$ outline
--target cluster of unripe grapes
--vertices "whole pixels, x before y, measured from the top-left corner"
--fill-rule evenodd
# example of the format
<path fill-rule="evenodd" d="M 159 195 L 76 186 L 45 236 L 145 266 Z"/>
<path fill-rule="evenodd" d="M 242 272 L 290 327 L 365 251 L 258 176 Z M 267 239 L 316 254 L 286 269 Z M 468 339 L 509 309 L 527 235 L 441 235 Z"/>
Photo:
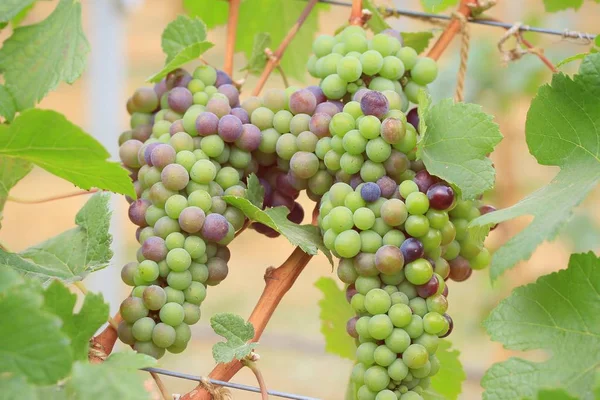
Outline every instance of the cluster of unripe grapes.
<path fill-rule="evenodd" d="M 134 289 L 121 307 L 120 339 L 140 351 L 158 358 L 166 351 L 182 352 L 190 338 L 190 325 L 198 321 L 207 286 L 217 284 L 227 276 L 230 253 L 226 246 L 248 222 L 241 211 L 223 202 L 222 195 L 245 196 L 248 175 L 256 174 L 265 192 L 263 207 L 283 206 L 289 209 L 288 220 L 300 224 L 305 212 L 296 200 L 302 190 L 319 205 L 318 222 L 325 246 L 340 259 L 336 274 L 346 285 L 347 298 L 357 315 L 347 323 L 347 332 L 357 340 L 357 362 L 351 375 L 360 400 L 418 400 L 440 366 L 435 354 L 440 339 L 450 334 L 454 326 L 447 312 L 448 279 L 463 281 L 475 270 L 486 268 L 490 261 L 489 250 L 466 234 L 469 221 L 494 209 L 479 202 L 460 200 L 450 184 L 428 173 L 423 163 L 415 157 L 419 138 L 417 108 L 409 110 L 410 102 L 416 102 L 419 90 L 436 79 L 436 63 L 403 45 L 396 31 L 386 31 L 369 39 L 363 29 L 351 25 L 335 36 L 320 36 L 313 44 L 314 55 L 308 62 L 308 72 L 321 79 L 319 86 L 267 90 L 263 97 L 250 97 L 240 103 L 239 92 L 228 76 L 208 66 L 199 67 L 192 75 L 177 69 L 152 89 L 138 89 L 128 103 L 132 128 L 120 137 L 122 163 L 131 170 L 138 199 L 130 202 L 129 217 L 138 227 L 138 260 L 123 267 L 122 279 Z M 254 222 L 249 227 L 269 237 L 279 236 L 275 230 Z"/>

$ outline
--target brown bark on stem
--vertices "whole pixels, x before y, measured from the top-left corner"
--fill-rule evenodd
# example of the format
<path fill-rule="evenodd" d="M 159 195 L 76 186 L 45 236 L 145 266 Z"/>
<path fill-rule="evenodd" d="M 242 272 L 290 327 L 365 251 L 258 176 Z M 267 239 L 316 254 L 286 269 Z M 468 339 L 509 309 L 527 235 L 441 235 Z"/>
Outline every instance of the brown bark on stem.
<path fill-rule="evenodd" d="M 349 23 L 351 25 L 355 25 L 362 26 L 364 23 L 362 12 L 363 9 L 362 0 L 353 0 L 352 3 L 351 16 L 350 14 Z"/>
<path fill-rule="evenodd" d="M 461 23 L 456 17 L 450 22 L 429 52 L 427 56 L 437 61 L 449 45 L 454 37 L 461 30 Z M 471 14 L 471 9 L 468 5 L 472 3 L 472 0 L 461 0 L 459 7 L 457 12 L 461 14 L 468 19 Z"/>
<path fill-rule="evenodd" d="M 110 323 L 100 334 L 91 339 L 90 344 L 89 361 L 93 363 L 99 363 L 104 361 L 104 360 L 112 351 L 118 336 L 117 331 Z M 113 321 L 117 324 L 123 320 L 118 312 L 113 318 Z"/>
<path fill-rule="evenodd" d="M 236 38 L 238 21 L 240 4 L 240 0 L 229 0 L 228 24 L 227 25 L 227 36 L 225 58 L 224 67 L 223 71 L 233 78 L 233 61 L 235 49 Z"/>

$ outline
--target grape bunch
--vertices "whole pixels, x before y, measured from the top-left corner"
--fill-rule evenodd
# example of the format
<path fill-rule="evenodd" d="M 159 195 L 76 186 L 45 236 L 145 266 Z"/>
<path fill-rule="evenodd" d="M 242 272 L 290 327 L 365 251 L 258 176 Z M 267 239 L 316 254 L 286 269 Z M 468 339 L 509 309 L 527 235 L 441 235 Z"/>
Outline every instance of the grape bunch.
<path fill-rule="evenodd" d="M 403 111 L 407 111 L 408 101 L 416 103 L 419 90 L 435 80 L 438 71 L 436 61 L 426 57 L 419 57 L 416 51 L 410 47 L 403 45 L 401 36 L 396 30 L 388 29 L 368 39 L 364 30 L 357 26 L 349 26 L 335 36 L 321 35 L 313 43 L 313 53 L 307 64 L 307 69 L 312 76 L 322 79 L 320 85 L 325 95 L 330 99 L 344 99 L 365 88 L 382 92 L 388 90 L 397 92 L 403 99 Z"/>
<path fill-rule="evenodd" d="M 167 351 L 178 354 L 185 349 L 191 336 L 190 326 L 198 322 L 201 316 L 200 307 L 207 294 L 207 287 L 219 284 L 227 275 L 230 252 L 227 246 L 245 223 L 245 216 L 240 210 L 225 203 L 222 195 L 245 196 L 247 175 L 258 170 L 258 164 L 252 154 L 261 145 L 261 131 L 249 122 L 248 113 L 239 106 L 239 92 L 227 75 L 207 65 L 196 69 L 192 75 L 180 69 L 171 73 L 153 88 L 137 89 L 127 104 L 131 117 L 131 129 L 120 136 L 120 156 L 124 165 L 130 169 L 139 200 L 130 201 L 129 218 L 138 227 L 136 236 L 141 246 L 137 253 L 137 261 L 126 264 L 121 271 L 122 280 L 134 289 L 121 305 L 120 312 L 123 319 L 118 328 L 119 339 L 140 352 L 159 358 Z"/>

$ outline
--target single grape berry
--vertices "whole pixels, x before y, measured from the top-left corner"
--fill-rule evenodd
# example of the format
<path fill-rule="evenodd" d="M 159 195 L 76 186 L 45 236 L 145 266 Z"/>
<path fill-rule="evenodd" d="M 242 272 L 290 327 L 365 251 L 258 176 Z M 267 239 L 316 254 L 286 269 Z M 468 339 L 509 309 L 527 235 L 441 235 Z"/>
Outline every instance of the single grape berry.
<path fill-rule="evenodd" d="M 446 210 L 453 204 L 454 200 L 454 190 L 450 186 L 440 183 L 432 185 L 428 188 L 427 193 L 427 197 L 429 201 L 431 207 L 438 210 Z"/>
<path fill-rule="evenodd" d="M 371 115 L 375 116 L 379 118 L 383 117 L 389 110 L 389 103 L 386 97 L 382 93 L 372 90 L 364 94 L 360 100 L 361 109 L 364 115 Z"/>
<path fill-rule="evenodd" d="M 218 133 L 221 138 L 226 142 L 231 143 L 235 142 L 242 135 L 243 129 L 242 123 L 239 118 L 233 115 L 225 115 L 219 120 L 218 127 Z"/>
<path fill-rule="evenodd" d="M 409 263 L 424 256 L 424 248 L 422 243 L 418 239 L 412 238 L 408 238 L 401 245 L 400 249 L 404 257 L 404 262 Z"/>
<path fill-rule="evenodd" d="M 381 190 L 379 186 L 375 183 L 371 182 L 366 182 L 361 188 L 361 196 L 365 201 L 370 202 L 374 202 L 381 197 Z"/>
<path fill-rule="evenodd" d="M 419 122 L 418 109 L 415 107 L 408 112 L 406 116 L 407 118 L 407 122 L 411 124 L 415 129 L 418 133 L 419 126 Z"/>
<path fill-rule="evenodd" d="M 196 130 L 200 136 L 206 136 L 216 134 L 218 130 L 219 118 L 214 113 L 210 112 L 204 112 L 199 114 L 196 120 L 195 127 L 196 125 Z"/>
<path fill-rule="evenodd" d="M 139 199 L 131 203 L 128 211 L 128 215 L 131 222 L 140 227 L 144 227 L 148 226 L 145 216 L 147 210 L 151 205 L 151 201 L 144 199 Z"/>
<path fill-rule="evenodd" d="M 289 108 L 292 113 L 297 114 L 307 114 L 311 115 L 313 114 L 317 104 L 317 100 L 315 96 L 311 91 L 306 89 L 302 89 L 295 92 L 290 96 L 289 103 Z"/>
<path fill-rule="evenodd" d="M 496 209 L 494 206 L 490 205 L 484 205 L 479 208 L 479 209 L 480 214 L 482 215 L 490 213 L 496 211 Z M 490 231 L 496 229 L 496 226 L 497 228 L 498 224 L 493 224 L 495 225 L 491 226 Z"/>
<path fill-rule="evenodd" d="M 420 192 L 427 193 L 427 190 L 434 184 L 438 182 L 438 178 L 435 177 L 429 174 L 429 172 L 425 170 L 420 170 L 415 176 L 413 180 L 417 185 Z"/>
<path fill-rule="evenodd" d="M 229 224 L 225 217 L 221 215 L 213 213 L 206 216 L 201 232 L 203 237 L 207 240 L 214 242 L 218 242 L 225 238 L 228 232 L 229 228 Z"/>
<path fill-rule="evenodd" d="M 452 333 L 453 329 L 453 321 L 451 317 L 447 314 L 444 314 L 443 316 L 448 322 L 448 330 L 441 336 L 439 337 L 444 338 L 448 336 Z"/>
<path fill-rule="evenodd" d="M 437 291 L 439 287 L 439 282 L 437 276 L 434 274 L 428 282 L 422 285 L 418 285 L 417 288 L 416 286 L 418 295 L 423 298 L 427 298 L 435 294 Z"/>
<path fill-rule="evenodd" d="M 450 269 L 450 273 L 449 278 L 457 282 L 461 282 L 464 281 L 470 277 L 472 273 L 472 270 L 470 266 L 469 261 L 461 256 L 457 256 L 457 257 L 449 261 Z"/>

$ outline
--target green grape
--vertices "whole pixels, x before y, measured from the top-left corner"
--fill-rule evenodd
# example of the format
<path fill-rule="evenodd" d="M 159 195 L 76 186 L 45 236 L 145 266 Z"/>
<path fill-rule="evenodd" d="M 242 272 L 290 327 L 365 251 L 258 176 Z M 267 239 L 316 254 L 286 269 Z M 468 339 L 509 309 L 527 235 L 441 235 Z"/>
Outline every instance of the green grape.
<path fill-rule="evenodd" d="M 371 339 L 371 337 L 369 333 L 368 332 L 368 323 L 371 317 L 367 316 L 362 316 L 364 317 L 361 317 L 357 320 L 355 328 L 360 337 L 362 337 L 366 339 Z"/>
<path fill-rule="evenodd" d="M 402 281 L 398 286 L 399 291 L 403 292 L 406 296 L 410 299 L 417 297 L 417 291 L 413 284 L 412 284 L 408 281 Z"/>
<path fill-rule="evenodd" d="M 367 74 L 372 76 L 378 73 L 381 69 L 383 65 L 383 58 L 381 54 L 377 51 L 373 50 L 368 50 L 361 54 L 360 59 L 362 66 L 363 73 Z"/>
<path fill-rule="evenodd" d="M 357 348 L 356 353 L 356 357 L 358 362 L 364 364 L 362 365 L 368 366 L 373 365 L 375 361 L 374 358 L 374 353 L 378 346 L 374 343 L 370 342 L 366 342 L 361 344 Z"/>
<path fill-rule="evenodd" d="M 397 358 L 387 369 L 389 375 L 392 380 L 397 381 L 402 381 L 407 376 L 409 372 L 408 368 L 401 358 Z"/>
<path fill-rule="evenodd" d="M 338 74 L 333 74 L 328 76 L 322 81 L 321 86 L 323 92 L 328 98 L 333 99 L 339 99 L 343 97 L 346 93 L 346 83 Z"/>
<path fill-rule="evenodd" d="M 491 256 L 488 249 L 487 250 L 484 246 L 479 253 L 474 257 L 469 259 L 470 265 L 473 270 L 480 270 L 485 268 L 489 266 L 491 261 Z"/>
<path fill-rule="evenodd" d="M 288 133 L 290 132 L 290 125 L 293 115 L 290 111 L 286 110 L 281 110 L 274 114 L 273 121 L 273 128 L 281 134 Z"/>
<path fill-rule="evenodd" d="M 429 333 L 425 333 L 414 340 L 414 344 L 419 344 L 426 348 L 429 354 L 435 354 L 438 348 L 440 340 L 438 336 Z"/>
<path fill-rule="evenodd" d="M 404 329 L 412 339 L 414 339 L 422 335 L 424 331 L 423 326 L 422 318 L 418 315 L 413 314 L 411 318 L 411 322 Z"/>
<path fill-rule="evenodd" d="M 383 64 L 380 71 L 379 70 L 379 75 L 385 78 L 392 80 L 398 80 L 405 74 L 405 69 L 404 65 L 400 59 L 394 56 L 386 56 L 383 60 Z"/>
<path fill-rule="evenodd" d="M 416 344 L 412 344 L 404 351 L 402 359 L 406 366 L 412 369 L 422 368 L 429 360 L 429 355 L 426 349 L 422 345 Z"/>
<path fill-rule="evenodd" d="M 329 128 L 331 133 L 337 136 L 342 137 L 351 130 L 355 128 L 355 121 L 354 117 L 350 114 L 343 112 L 334 115 L 330 122 Z"/>
<path fill-rule="evenodd" d="M 449 222 L 449 217 L 447 212 L 433 209 L 429 209 L 426 214 L 427 218 L 428 218 L 430 227 L 435 229 L 442 230 Z"/>
<path fill-rule="evenodd" d="M 166 202 L 165 205 L 165 212 L 170 218 L 177 219 L 181 213 L 188 205 L 187 199 L 184 196 L 176 194 L 178 195 L 171 196 Z"/>
<path fill-rule="evenodd" d="M 425 259 L 420 258 L 412 262 L 407 264 L 404 269 L 407 280 L 411 283 L 415 285 L 421 285 L 427 283 L 431 278 L 433 274 L 433 268 L 429 262 Z"/>
<path fill-rule="evenodd" d="M 407 153 L 411 151 L 415 148 L 417 141 L 417 134 L 414 128 L 411 124 L 406 124 L 406 129 L 404 137 L 397 143 L 393 145 L 395 149 L 404 153 Z"/>
<path fill-rule="evenodd" d="M 184 304 L 185 297 L 183 291 L 175 289 L 169 286 L 165 286 L 164 290 L 166 294 L 166 301 L 167 303 L 172 302 L 180 304 Z"/>
<path fill-rule="evenodd" d="M 356 210 L 353 215 L 353 219 L 354 225 L 358 228 L 362 230 L 368 230 L 374 225 L 375 221 L 375 214 L 369 209 L 365 207 L 361 207 Z"/>
<path fill-rule="evenodd" d="M 346 82 L 352 82 L 358 80 L 362 74 L 362 64 L 358 59 L 354 57 L 349 57 L 344 57 L 338 62 L 336 71 L 338 76 Z"/>
<path fill-rule="evenodd" d="M 378 365 L 374 365 L 376 366 L 372 366 L 365 371 L 364 378 L 365 384 L 371 391 L 378 392 L 386 389 L 390 382 L 390 378 L 387 372 L 387 369 Z"/>
<path fill-rule="evenodd" d="M 403 232 L 399 230 L 393 229 L 392 229 L 383 236 L 383 245 L 390 245 L 398 247 L 400 247 L 406 238 Z"/>
<path fill-rule="evenodd" d="M 436 312 L 428 312 L 423 318 L 423 327 L 424 331 L 432 335 L 436 335 L 448 328 L 448 321 L 440 314 Z"/>
<path fill-rule="evenodd" d="M 363 385 L 358 389 L 357 394 L 357 400 L 376 400 L 376 393 L 372 391 L 365 385 Z"/>
<path fill-rule="evenodd" d="M 367 139 L 374 139 L 379 137 L 381 128 L 381 121 L 376 117 L 372 115 L 368 115 L 363 117 L 358 124 L 358 129 L 362 136 Z"/>
<path fill-rule="evenodd" d="M 175 289 L 179 290 L 183 290 L 187 289 L 190 285 L 192 281 L 192 276 L 189 270 L 184 271 L 180 272 L 173 271 L 169 273 L 167 277 L 167 281 L 168 285 Z"/>
<path fill-rule="evenodd" d="M 388 293 L 381 289 L 373 289 L 366 294 L 365 299 L 365 307 L 370 314 L 384 314 L 390 309 L 391 303 L 391 299 Z"/>
<path fill-rule="evenodd" d="M 313 133 L 309 131 L 304 131 L 299 134 L 296 139 L 296 145 L 298 150 L 302 151 L 311 152 L 315 152 L 316 148 L 319 138 Z"/>
<path fill-rule="evenodd" d="M 132 327 L 132 334 L 134 338 L 138 341 L 147 341 L 151 340 L 152 336 L 152 331 L 156 324 L 152 318 L 148 317 L 143 317 L 135 322 Z"/>
<path fill-rule="evenodd" d="M 177 272 L 181 272 L 187 270 L 191 264 L 192 260 L 191 256 L 185 249 L 181 248 L 174 248 L 167 253 L 166 261 L 168 265 L 171 270 Z"/>
<path fill-rule="evenodd" d="M 184 309 L 180 304 L 176 303 L 167 303 L 160 309 L 159 316 L 162 322 L 163 322 L 174 327 L 182 323 L 184 318 Z"/>
<path fill-rule="evenodd" d="M 252 112 L 251 117 L 251 123 L 259 128 L 261 131 L 273 127 L 274 112 L 266 107 L 258 107 Z"/>
<path fill-rule="evenodd" d="M 364 373 L 366 369 L 365 365 L 361 363 L 356 363 L 352 370 L 351 376 L 351 380 L 356 383 L 361 384 L 364 382 Z"/>
<path fill-rule="evenodd" d="M 349 208 L 351 211 L 355 212 L 360 208 L 366 208 L 366 203 L 360 194 L 361 193 L 354 192 L 349 194 L 348 195 L 344 202 L 345 207 Z"/>
<path fill-rule="evenodd" d="M 329 170 L 334 171 L 338 171 L 340 168 L 341 156 L 340 154 L 333 150 L 329 150 L 325 155 L 324 162 L 325 165 Z"/>
<path fill-rule="evenodd" d="M 362 53 L 368 49 L 368 43 L 366 37 L 361 33 L 345 33 L 344 41 L 346 52 L 354 51 Z"/>
<path fill-rule="evenodd" d="M 176 337 L 176 333 L 175 329 L 171 326 L 164 323 L 158 323 L 152 331 L 151 338 L 153 342 L 157 347 L 162 348 L 166 348 L 171 346 L 175 341 Z"/>
<path fill-rule="evenodd" d="M 279 157 L 285 160 L 290 160 L 292 157 L 298 150 L 296 143 L 296 136 L 290 133 L 287 133 L 280 136 L 277 141 L 276 148 L 276 152 Z"/>
<path fill-rule="evenodd" d="M 146 282 L 152 282 L 159 277 L 159 268 L 157 263 L 151 260 L 143 260 L 139 265 L 137 270 L 137 274 Z"/>
<path fill-rule="evenodd" d="M 352 259 L 342 259 L 339 263 L 337 271 L 337 275 L 342 282 L 350 284 L 355 282 L 358 275 L 354 267 Z"/>
<path fill-rule="evenodd" d="M 365 295 L 371 290 L 381 287 L 381 283 L 380 279 L 376 276 L 359 276 L 355 283 L 355 287 L 357 291 L 361 294 Z"/>
<path fill-rule="evenodd" d="M 364 115 L 363 114 L 360 105 L 360 103 L 356 101 L 351 101 L 347 103 L 346 103 L 343 108 L 343 112 L 347 113 L 351 115 L 356 119 Z"/>
<path fill-rule="evenodd" d="M 417 62 L 418 56 L 417 52 L 413 48 L 409 47 L 403 47 L 396 52 L 396 56 L 402 61 L 406 69 L 407 70 L 411 70 Z"/>
<path fill-rule="evenodd" d="M 428 84 L 434 81 L 437 76 L 438 71 L 437 67 L 437 63 L 432 58 L 422 57 L 424 58 L 419 58 L 411 70 L 411 77 L 414 82 L 418 84 L 423 86 Z"/>
<path fill-rule="evenodd" d="M 208 268 L 205 264 L 193 262 L 188 270 L 190 271 L 192 278 L 193 281 L 204 283 L 207 281 L 209 273 Z"/>
<path fill-rule="evenodd" d="M 406 206 L 409 213 L 413 215 L 423 215 L 428 211 L 429 207 L 429 201 L 426 194 L 419 192 L 410 193 L 406 199 Z"/>
<path fill-rule="evenodd" d="M 350 131 L 345 134 L 342 141 L 344 150 L 350 154 L 354 155 L 358 155 L 363 153 L 367 147 L 367 141 L 361 134 L 358 130 L 355 129 Z M 367 155 L 369 154 L 367 151 Z"/>
<path fill-rule="evenodd" d="M 412 314 L 412 310 L 408 305 L 400 303 L 401 304 L 395 304 L 390 307 L 388 314 L 392 322 L 395 327 L 402 328 L 406 326 L 411 322 Z"/>
<path fill-rule="evenodd" d="M 409 100 L 414 103 L 418 103 L 418 95 L 421 90 L 426 90 L 424 87 L 411 80 L 409 80 L 406 84 L 404 88 L 404 92 Z"/>
<path fill-rule="evenodd" d="M 276 145 L 278 140 L 281 135 L 273 128 L 268 128 L 270 129 L 265 129 L 262 133 L 262 137 L 261 142 L 259 146 L 259 150 L 263 152 L 268 154 L 276 152 Z"/>
<path fill-rule="evenodd" d="M 313 51 L 317 57 L 322 57 L 332 52 L 333 47 L 336 43 L 334 37 L 327 35 L 319 35 L 314 41 L 312 45 Z"/>
<path fill-rule="evenodd" d="M 393 325 L 389 317 L 385 314 L 379 314 L 373 316 L 369 321 L 368 328 L 369 334 L 374 338 L 378 340 L 382 340 L 386 338 L 391 334 L 393 329 Z"/>
<path fill-rule="evenodd" d="M 394 82 L 388 79 L 384 78 L 380 76 L 376 76 L 378 77 L 373 78 L 369 84 L 369 89 L 381 92 L 388 90 L 392 90 L 391 91 L 395 90 L 395 87 Z"/>
<path fill-rule="evenodd" d="M 346 231 L 339 233 L 335 240 L 334 247 L 336 252 L 342 257 L 347 258 L 351 258 L 355 256 L 360 252 L 361 244 L 361 239 L 359 233 L 355 231 L 351 230 L 346 230 Z M 351 224 L 352 222 L 351 218 L 350 220 Z"/>
<path fill-rule="evenodd" d="M 371 160 L 366 160 L 361 167 L 360 171 L 360 175 L 361 179 L 365 182 L 376 182 L 380 178 L 384 176 L 386 172 L 383 164 L 375 162 Z M 367 149 L 370 147 L 367 145 Z"/>
<path fill-rule="evenodd" d="M 348 230 L 352 229 L 353 225 L 353 215 L 351 211 L 347 208 L 342 206 L 337 206 L 332 209 L 328 215 L 330 219 L 331 229 L 338 234 Z"/>
<path fill-rule="evenodd" d="M 366 312 L 366 310 L 364 306 L 365 296 L 359 293 L 353 296 L 350 302 L 351 305 L 354 310 L 357 314 L 361 314 Z"/>
<path fill-rule="evenodd" d="M 200 305 L 206 297 L 206 288 L 201 282 L 192 281 L 190 285 L 184 292 L 186 302 L 193 304 Z"/>
<path fill-rule="evenodd" d="M 349 153 L 344 153 L 340 159 L 340 166 L 343 171 L 348 174 L 352 175 L 360 171 L 363 166 L 364 162 L 363 156 L 359 154 L 360 155 L 353 155 Z"/>
<path fill-rule="evenodd" d="M 325 156 L 331 149 L 331 138 L 329 137 L 324 137 L 320 139 L 319 139 L 316 145 L 315 152 L 315 154 L 320 158 L 318 159 L 324 160 Z"/>
<path fill-rule="evenodd" d="M 343 57 L 343 55 L 335 52 L 320 58 L 316 61 L 315 68 L 318 78 L 325 78 L 332 75 L 337 73 L 337 66 Z"/>
<path fill-rule="evenodd" d="M 425 235 L 429 232 L 429 220 L 425 216 L 421 215 L 409 215 L 405 222 L 405 231 L 410 235 L 417 238 L 421 237 Z"/>
<path fill-rule="evenodd" d="M 414 314 L 423 317 L 427 312 L 426 300 L 420 297 L 415 297 L 409 301 L 409 306 Z"/>

